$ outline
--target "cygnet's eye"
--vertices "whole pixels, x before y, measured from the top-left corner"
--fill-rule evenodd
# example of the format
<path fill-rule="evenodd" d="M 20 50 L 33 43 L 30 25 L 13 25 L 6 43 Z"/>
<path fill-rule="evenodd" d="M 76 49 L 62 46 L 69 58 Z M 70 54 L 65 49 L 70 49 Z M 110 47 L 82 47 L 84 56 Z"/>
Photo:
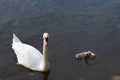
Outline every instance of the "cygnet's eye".
<path fill-rule="evenodd" d="M 87 54 L 92 55 L 90 52 Z"/>

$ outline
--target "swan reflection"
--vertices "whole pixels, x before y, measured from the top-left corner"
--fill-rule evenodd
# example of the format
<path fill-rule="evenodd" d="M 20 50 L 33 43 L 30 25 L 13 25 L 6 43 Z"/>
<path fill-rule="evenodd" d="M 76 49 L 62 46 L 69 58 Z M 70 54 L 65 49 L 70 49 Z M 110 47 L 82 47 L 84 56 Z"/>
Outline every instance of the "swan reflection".
<path fill-rule="evenodd" d="M 48 80 L 48 78 L 50 71 L 46 71 L 48 72 L 43 72 L 42 75 L 42 80 Z"/>

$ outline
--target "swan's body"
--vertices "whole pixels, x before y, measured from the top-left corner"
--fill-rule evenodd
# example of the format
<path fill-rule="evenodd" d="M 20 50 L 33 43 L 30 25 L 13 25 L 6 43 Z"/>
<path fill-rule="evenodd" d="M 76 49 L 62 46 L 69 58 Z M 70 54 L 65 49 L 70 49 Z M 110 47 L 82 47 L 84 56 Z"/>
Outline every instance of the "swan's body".
<path fill-rule="evenodd" d="M 50 65 L 48 61 L 47 55 L 48 47 L 48 33 L 44 33 L 43 38 L 43 54 L 41 54 L 41 52 L 35 48 L 30 45 L 22 43 L 19 39 L 14 33 L 13 36 L 13 40 L 12 47 L 17 57 L 18 64 L 22 65 L 23 66 L 32 70 L 46 72 L 44 71 L 48 71 L 50 69 Z"/>

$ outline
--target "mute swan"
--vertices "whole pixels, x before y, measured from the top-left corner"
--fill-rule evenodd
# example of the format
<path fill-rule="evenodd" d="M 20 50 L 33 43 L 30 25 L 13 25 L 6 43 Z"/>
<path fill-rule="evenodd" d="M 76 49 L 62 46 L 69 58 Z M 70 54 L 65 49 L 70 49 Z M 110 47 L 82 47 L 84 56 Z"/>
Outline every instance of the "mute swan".
<path fill-rule="evenodd" d="M 14 51 L 17 57 L 18 64 L 22 65 L 23 66 L 32 70 L 37 71 L 45 72 L 50 70 L 50 65 L 48 61 L 48 54 L 47 56 L 48 50 L 48 40 L 49 34 L 48 33 L 44 33 L 43 36 L 43 54 L 41 54 L 41 52 L 35 48 L 30 45 L 22 43 L 18 37 L 13 33 L 13 37 L 12 48 Z"/>

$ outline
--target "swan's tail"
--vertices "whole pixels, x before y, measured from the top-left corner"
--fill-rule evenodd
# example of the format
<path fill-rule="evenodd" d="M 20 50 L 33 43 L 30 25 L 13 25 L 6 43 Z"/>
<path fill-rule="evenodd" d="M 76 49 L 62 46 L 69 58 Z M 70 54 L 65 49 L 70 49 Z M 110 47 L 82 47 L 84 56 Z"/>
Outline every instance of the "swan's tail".
<path fill-rule="evenodd" d="M 16 42 L 18 42 L 22 43 L 18 37 L 13 33 L 13 43 L 12 44 Z"/>

